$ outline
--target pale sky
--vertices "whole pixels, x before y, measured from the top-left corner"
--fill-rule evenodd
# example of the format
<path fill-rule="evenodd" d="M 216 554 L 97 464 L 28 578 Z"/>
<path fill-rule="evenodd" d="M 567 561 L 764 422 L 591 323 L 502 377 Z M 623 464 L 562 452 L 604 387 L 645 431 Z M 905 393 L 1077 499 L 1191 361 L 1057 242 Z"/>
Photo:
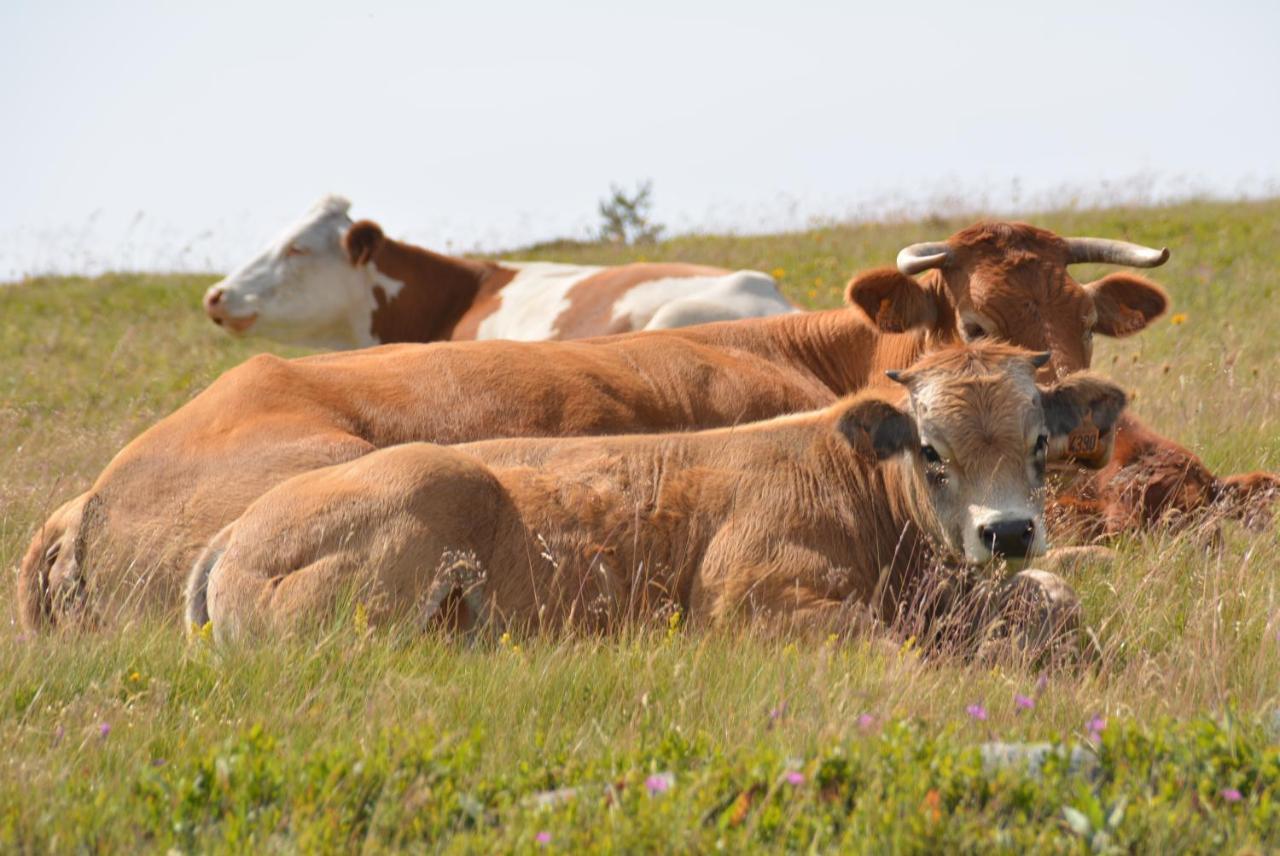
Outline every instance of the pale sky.
<path fill-rule="evenodd" d="M 0 281 L 31 272 L 119 269 L 225 269 L 250 255 L 325 192 L 350 196 L 354 215 L 378 219 L 390 233 L 439 249 L 496 248 L 564 235 L 582 237 L 610 183 L 654 180 L 657 219 L 673 229 L 765 230 L 800 226 L 812 217 L 861 218 L 952 199 L 1003 210 L 1077 194 L 1106 198 L 1115 184 L 1159 197 L 1199 190 L 1228 196 L 1280 194 L 1280 3 L 916 2 L 558 2 L 341 3 L 323 2 L 5 2 L 0 13 Z"/>

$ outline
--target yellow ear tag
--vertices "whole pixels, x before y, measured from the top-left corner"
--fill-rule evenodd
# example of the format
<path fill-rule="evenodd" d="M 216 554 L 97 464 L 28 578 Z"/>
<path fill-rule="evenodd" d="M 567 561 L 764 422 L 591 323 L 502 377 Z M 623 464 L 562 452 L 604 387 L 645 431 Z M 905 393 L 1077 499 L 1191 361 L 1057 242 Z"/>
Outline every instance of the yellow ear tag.
<path fill-rule="evenodd" d="M 1083 463 L 1097 463 L 1106 456 L 1106 448 L 1100 441 L 1101 432 L 1093 423 L 1091 413 L 1085 417 L 1084 422 L 1067 436 L 1067 452 L 1069 456 Z"/>

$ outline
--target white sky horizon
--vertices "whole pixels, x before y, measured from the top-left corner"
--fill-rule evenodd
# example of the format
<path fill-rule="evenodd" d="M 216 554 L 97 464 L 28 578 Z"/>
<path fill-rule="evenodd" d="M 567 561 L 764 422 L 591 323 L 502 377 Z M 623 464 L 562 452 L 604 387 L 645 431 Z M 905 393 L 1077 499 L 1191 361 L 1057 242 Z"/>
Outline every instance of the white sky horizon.
<path fill-rule="evenodd" d="M 0 8 L 0 107 L 8 129 L 0 138 L 0 282 L 38 273 L 96 273 L 105 269 L 225 270 L 251 255 L 324 193 L 339 193 L 392 234 L 444 251 L 496 250 L 559 237 L 584 237 L 610 184 L 654 183 L 655 219 L 673 231 L 772 231 L 802 227 L 812 219 L 866 219 L 943 207 L 1013 212 L 1071 202 L 1155 201 L 1188 196 L 1256 197 L 1280 194 L 1280 51 L 1280 7 L 1270 5 L 1092 2 L 1041 10 L 1022 3 L 786 4 L 650 2 L 642 7 L 568 3 L 371 4 L 230 2 L 204 7 L 148 2 L 54 3 L 11 2 Z"/>

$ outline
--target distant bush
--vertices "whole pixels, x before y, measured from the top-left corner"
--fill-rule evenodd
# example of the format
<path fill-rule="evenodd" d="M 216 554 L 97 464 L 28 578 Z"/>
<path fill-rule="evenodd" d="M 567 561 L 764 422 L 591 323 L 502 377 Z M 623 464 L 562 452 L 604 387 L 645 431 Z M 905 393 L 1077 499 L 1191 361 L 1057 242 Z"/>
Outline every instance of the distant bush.
<path fill-rule="evenodd" d="M 601 224 L 598 235 L 602 242 L 620 244 L 655 244 L 665 227 L 649 221 L 652 204 L 652 181 L 645 180 L 638 185 L 635 192 L 630 195 L 619 186 L 611 184 L 610 197 L 600 202 L 598 208 L 601 218 Z"/>

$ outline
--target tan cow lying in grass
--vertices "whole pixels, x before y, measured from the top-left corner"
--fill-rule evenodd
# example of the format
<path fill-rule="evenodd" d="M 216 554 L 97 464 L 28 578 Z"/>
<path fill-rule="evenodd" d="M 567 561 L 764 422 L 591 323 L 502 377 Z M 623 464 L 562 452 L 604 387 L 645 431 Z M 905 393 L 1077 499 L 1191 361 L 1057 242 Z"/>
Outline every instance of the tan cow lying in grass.
<path fill-rule="evenodd" d="M 485 611 L 509 627 L 556 629 L 570 624 L 603 631 L 619 621 L 643 619 L 665 603 L 675 603 L 695 623 L 714 625 L 744 613 L 835 631 L 867 614 L 888 619 L 900 597 L 936 555 L 985 564 L 994 554 L 1027 558 L 1044 552 L 1043 502 L 1046 456 L 1050 438 L 1067 436 L 1087 419 L 1108 433 L 1124 405 L 1124 393 L 1112 383 L 1080 373 L 1049 387 L 1036 387 L 1036 369 L 1049 359 L 1000 344 L 936 352 L 894 378 L 906 385 L 907 396 L 864 392 L 821 410 L 705 432 L 564 439 L 507 439 L 450 447 L 409 443 L 295 477 L 266 493 L 215 538 L 194 569 L 188 591 L 188 619 L 198 626 L 210 620 L 219 639 L 312 623 L 329 614 L 344 591 L 355 590 L 377 619 L 420 611 L 450 556 L 465 552 L 484 573 Z"/>
<path fill-rule="evenodd" d="M 297 473 L 358 457 L 378 448 L 417 440 L 449 444 L 506 436 L 564 436 L 710 428 L 818 408 L 884 379 L 883 371 L 909 367 L 920 355 L 957 341 L 964 325 L 983 321 L 983 334 L 1038 348 L 1048 341 L 1058 367 L 1081 369 L 1087 331 L 1116 335 L 1137 329 L 1167 305 L 1159 287 L 1131 274 L 1117 273 L 1082 287 L 1065 272 L 1068 262 L 1101 259 L 1100 247 L 1112 250 L 1116 260 L 1149 263 L 1161 254 L 1126 244 L 1073 243 L 1045 231 L 1018 224 L 984 224 L 952 237 L 949 267 L 919 281 L 896 270 L 860 274 L 849 284 L 848 299 L 862 310 L 840 309 L 571 342 L 516 343 L 504 341 L 393 346 L 290 360 L 261 355 L 227 372 L 193 400 L 136 438 L 109 464 L 90 490 L 58 509 L 34 537 L 20 567 L 18 597 L 23 625 L 35 628 L 79 615 L 97 621 L 148 606 L 177 611 L 184 574 L 208 540 L 266 490 Z M 908 248 L 905 267 L 920 261 L 919 252 Z"/>

